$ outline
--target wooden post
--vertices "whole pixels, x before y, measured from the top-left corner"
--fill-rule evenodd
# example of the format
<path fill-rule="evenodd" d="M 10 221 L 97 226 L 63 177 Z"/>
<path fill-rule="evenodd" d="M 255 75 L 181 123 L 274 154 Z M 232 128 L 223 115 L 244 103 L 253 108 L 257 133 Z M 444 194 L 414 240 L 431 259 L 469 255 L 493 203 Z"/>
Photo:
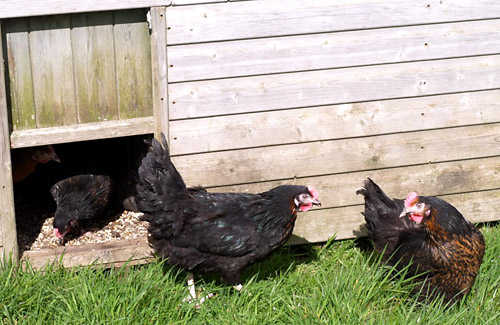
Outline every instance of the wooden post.
<path fill-rule="evenodd" d="M 2 23 L 0 20 L 0 238 L 1 242 L 0 253 L 0 258 L 12 256 L 13 261 L 18 261 L 18 250 L 13 190 L 12 171 L 11 163 L 9 131 L 6 85 L 5 64 L 3 56 L 3 51 L 1 38 L 2 32 Z"/>
<path fill-rule="evenodd" d="M 167 141 L 169 141 L 168 125 L 169 121 L 168 103 L 167 56 L 166 29 L 166 7 L 152 7 L 150 10 L 151 34 L 151 47 L 152 79 L 153 110 L 155 119 L 155 136 L 158 140 L 161 132 L 165 134 Z"/>

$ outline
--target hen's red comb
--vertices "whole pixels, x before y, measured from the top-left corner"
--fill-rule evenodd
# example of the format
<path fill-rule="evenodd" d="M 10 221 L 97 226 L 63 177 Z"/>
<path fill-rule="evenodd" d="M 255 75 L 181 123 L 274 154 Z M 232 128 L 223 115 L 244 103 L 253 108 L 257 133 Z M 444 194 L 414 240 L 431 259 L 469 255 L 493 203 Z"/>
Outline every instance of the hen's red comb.
<path fill-rule="evenodd" d="M 315 199 L 319 199 L 319 193 L 315 188 L 311 186 L 307 186 L 307 188 L 309 192 L 312 196 Z"/>
<path fill-rule="evenodd" d="M 410 192 L 407 196 L 407 197 L 404 202 L 405 207 L 407 208 L 413 206 L 418 200 L 418 194 L 415 192 Z"/>

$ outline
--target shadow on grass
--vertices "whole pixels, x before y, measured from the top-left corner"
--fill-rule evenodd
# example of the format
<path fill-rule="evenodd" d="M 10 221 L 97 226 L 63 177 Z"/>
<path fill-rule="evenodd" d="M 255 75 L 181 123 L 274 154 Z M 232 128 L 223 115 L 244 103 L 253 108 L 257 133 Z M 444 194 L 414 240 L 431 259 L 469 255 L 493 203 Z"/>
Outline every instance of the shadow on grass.
<path fill-rule="evenodd" d="M 241 282 L 244 286 L 248 281 L 256 282 L 273 279 L 281 276 L 285 273 L 293 272 L 299 265 L 310 263 L 318 258 L 318 249 L 311 245 L 302 245 L 298 246 L 286 246 L 278 249 L 266 258 L 247 267 L 243 272 L 241 276 Z M 219 286 L 228 286 L 222 280 L 218 273 L 199 273 L 195 271 L 195 283 L 214 283 Z M 186 283 L 186 280 L 188 272 L 177 266 L 168 264 L 168 260 L 163 262 L 163 269 L 165 273 L 175 274 L 175 282 Z M 145 267 L 140 265 L 132 267 L 136 268 Z M 159 257 L 157 261 L 162 261 Z"/>

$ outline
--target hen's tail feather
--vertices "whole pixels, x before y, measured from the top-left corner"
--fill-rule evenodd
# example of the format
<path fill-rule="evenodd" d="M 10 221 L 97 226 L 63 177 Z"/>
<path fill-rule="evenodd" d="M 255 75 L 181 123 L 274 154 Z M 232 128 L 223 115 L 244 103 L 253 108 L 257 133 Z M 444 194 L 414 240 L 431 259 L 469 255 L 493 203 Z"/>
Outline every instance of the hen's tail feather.
<path fill-rule="evenodd" d="M 152 148 L 143 159 L 138 171 L 139 181 L 138 179 L 136 202 L 138 209 L 143 212 L 152 213 L 163 210 L 173 202 L 188 195 L 186 186 L 181 176 L 173 164 L 170 158 L 167 142 L 163 133 L 161 135 L 161 143 L 154 138 L 152 142 Z"/>
<path fill-rule="evenodd" d="M 363 194 L 365 201 L 365 208 L 364 215 L 369 235 L 375 242 L 376 246 L 383 248 L 389 239 L 405 228 L 404 222 L 398 217 L 403 207 L 402 201 L 389 198 L 370 178 L 367 178 L 364 183 L 364 187 L 357 191 L 357 194 Z"/>

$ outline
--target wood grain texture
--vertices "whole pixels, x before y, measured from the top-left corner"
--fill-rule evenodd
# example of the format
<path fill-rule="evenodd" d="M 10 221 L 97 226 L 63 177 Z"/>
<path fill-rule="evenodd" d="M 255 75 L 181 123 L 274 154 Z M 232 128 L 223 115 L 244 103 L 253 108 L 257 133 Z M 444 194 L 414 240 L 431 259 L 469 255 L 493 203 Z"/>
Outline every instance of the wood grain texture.
<path fill-rule="evenodd" d="M 173 82 L 276 73 L 388 63 L 500 53 L 500 20 L 466 22 L 369 30 L 270 38 L 265 38 L 236 41 L 220 42 L 175 46 L 169 47 L 169 82 Z"/>
<path fill-rule="evenodd" d="M 146 238 L 134 240 L 127 240 L 98 244 L 91 244 L 69 247 L 60 247 L 53 249 L 45 249 L 29 251 L 24 252 L 21 260 L 29 262 L 34 269 L 43 269 L 47 264 L 58 263 L 65 267 L 74 267 L 82 265 L 89 265 L 120 266 L 124 264 L 132 265 L 146 263 L 152 259 L 152 252 Z"/>
<path fill-rule="evenodd" d="M 11 114 L 11 119 L 13 130 L 27 129 L 36 127 L 35 110 L 32 69 L 31 63 L 28 28 L 28 19 L 14 19 L 4 23 L 4 28 L 7 57 L 5 58 L 8 64 Z"/>
<path fill-rule="evenodd" d="M 325 141 L 217 152 L 173 157 L 174 163 L 188 186 L 217 186 L 321 175 L 394 167 L 435 162 L 476 158 L 500 155 L 500 123 L 493 124 L 414 132 L 348 139 Z"/>
<path fill-rule="evenodd" d="M 172 7 L 167 10 L 168 32 L 168 44 L 179 44 L 262 37 L 290 35 L 397 26 L 495 18 L 500 17 L 500 3 L 495 0 L 463 0 L 454 2 L 438 0 L 419 1 L 409 0 L 339 0 L 335 1 L 327 0 L 304 1 L 300 0 L 287 0 L 285 6 L 282 0 L 268 0 L 264 1 L 247 1 L 191 6 Z"/>
<path fill-rule="evenodd" d="M 151 59 L 152 67 L 153 89 L 153 110 L 156 122 L 155 131 L 155 137 L 159 138 L 160 133 L 164 133 L 167 139 L 169 138 L 169 105 L 168 96 L 167 61 L 166 32 L 166 7 L 155 7 L 150 10 L 151 18 L 151 24 L 152 28 L 151 35 Z"/>
<path fill-rule="evenodd" d="M 223 3 L 239 1 L 251 1 L 249 0 L 171 0 L 171 6 L 188 5 L 204 4 L 208 3 Z"/>
<path fill-rule="evenodd" d="M 5 82 L 6 78 L 4 66 L 4 61 L 7 59 L 3 57 L 3 42 L 0 41 L 0 167 L 0 235 L 0 264 L 5 257 L 12 257 L 13 262 L 16 262 L 19 254 L 17 241 L 16 224 L 14 205 L 12 171 L 10 149 L 7 98 L 6 87 Z M 2 30 L 2 23 L 0 20 L 0 35 L 3 35 Z"/>
<path fill-rule="evenodd" d="M 119 115 L 121 119 L 149 116 L 153 115 L 152 106 L 152 89 L 150 39 L 148 25 L 146 21 L 146 14 L 143 9 L 129 11 L 118 11 L 114 13 L 114 34 L 118 100 Z"/>
<path fill-rule="evenodd" d="M 153 134 L 155 123 L 153 117 L 145 117 L 131 119 L 101 122 L 79 124 L 66 126 L 15 131 L 11 133 L 11 148 L 17 148 L 81 141 L 103 139 L 109 138 L 148 134 Z"/>
<path fill-rule="evenodd" d="M 72 124 L 77 121 L 74 83 L 73 78 L 73 67 L 70 30 L 70 16 L 65 16 L 30 18 L 30 44 L 36 113 L 37 127 L 45 127 Z"/>
<path fill-rule="evenodd" d="M 0 6 L 0 19 L 5 18 L 36 16 L 61 14 L 87 12 L 114 10 L 138 8 L 144 8 L 154 6 L 163 6 L 171 4 L 171 0 L 91 0 L 79 1 L 57 0 L 30 0 L 29 5 L 22 1 L 16 0 L 2 0 L 2 6 Z"/>
<path fill-rule="evenodd" d="M 486 123 L 500 122 L 500 90 L 476 92 L 358 103 L 344 104 L 296 109 L 212 117 L 171 121 L 170 127 L 171 154 L 184 154 L 262 146 L 374 135 L 386 133 L 400 132 Z"/>
<path fill-rule="evenodd" d="M 335 239 L 345 239 L 357 237 L 366 236 L 365 224 L 363 216 L 359 213 L 364 209 L 363 204 L 358 206 L 354 206 L 330 209 L 313 210 L 304 214 L 299 214 L 294 230 L 293 236 L 288 243 L 293 244 L 297 244 L 321 242 L 326 241 L 331 237 L 336 235 Z M 500 190 L 493 190 L 491 191 L 466 193 L 462 194 L 444 195 L 440 197 L 453 205 L 469 220 L 476 223 L 492 221 L 500 219 Z M 392 197 L 392 192 L 387 194 Z"/>
<path fill-rule="evenodd" d="M 72 16 L 72 24 L 71 37 L 75 71 L 75 83 L 78 108 L 78 123 L 94 122 L 118 119 L 117 85 L 115 65 L 115 54 L 113 28 L 113 15 L 109 12 L 104 13 L 82 14 Z"/>
<path fill-rule="evenodd" d="M 270 75 L 169 84 L 170 119 L 176 119 L 239 113 L 312 106 L 418 96 L 496 88 L 500 87 L 500 55 L 384 65 Z"/>
<path fill-rule="evenodd" d="M 500 156 L 493 157 L 458 161 L 445 162 L 393 168 L 374 170 L 292 179 L 210 188 L 210 192 L 231 192 L 258 193 L 266 191 L 274 187 L 285 184 L 311 185 L 318 190 L 322 204 L 322 208 L 330 208 L 354 205 L 363 203 L 363 196 L 356 195 L 355 191 L 362 186 L 363 180 L 367 177 L 371 178 L 393 197 L 405 197 L 410 190 L 427 195 L 438 195 L 488 190 L 498 188 L 500 183 Z"/>

